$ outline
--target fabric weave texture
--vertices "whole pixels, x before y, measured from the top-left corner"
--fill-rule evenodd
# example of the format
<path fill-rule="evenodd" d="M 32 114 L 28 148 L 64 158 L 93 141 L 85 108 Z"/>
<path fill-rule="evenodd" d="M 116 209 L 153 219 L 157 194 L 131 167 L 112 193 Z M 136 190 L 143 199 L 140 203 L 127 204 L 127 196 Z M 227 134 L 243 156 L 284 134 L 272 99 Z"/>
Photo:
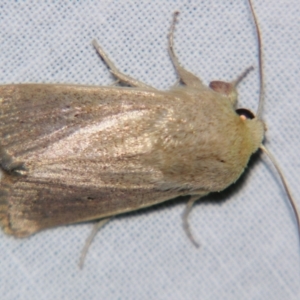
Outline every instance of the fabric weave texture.
<path fill-rule="evenodd" d="M 92 224 L 81 224 L 56 228 L 39 233 L 26 239 L 16 239 L 0 232 L 1 265 L 0 272 L 0 292 L 2 300 L 25 299 L 37 300 L 56 299 L 194 299 L 300 299 L 300 258 L 299 239 L 295 219 L 278 176 L 264 155 L 255 155 L 242 178 L 225 192 L 207 197 L 196 204 L 190 217 L 191 229 L 202 247 L 195 249 L 183 232 L 181 218 L 186 199 L 168 202 L 157 207 L 116 217 L 99 232 L 88 253 L 83 271 L 78 268 L 80 252 L 91 229 Z M 137 1 L 113 0 L 107 1 L 17 1 L 2 0 L 0 7 L 0 84 L 33 82 L 108 85 L 115 81 L 92 47 L 91 42 L 95 38 L 120 70 L 159 89 L 167 89 L 175 83 L 177 78 L 167 51 L 167 36 L 174 10 L 180 11 L 175 34 L 175 50 L 183 66 L 198 76 L 207 84 L 213 80 L 232 81 L 252 64 L 256 68 L 239 85 L 239 106 L 256 110 L 259 90 L 257 59 L 257 40 L 249 6 L 246 0 Z M 262 34 L 264 55 L 265 89 L 264 119 L 268 127 L 265 143 L 280 164 L 300 208 L 300 159 L 299 155 L 300 109 L 300 2 L 296 0 L 253 0 Z"/>

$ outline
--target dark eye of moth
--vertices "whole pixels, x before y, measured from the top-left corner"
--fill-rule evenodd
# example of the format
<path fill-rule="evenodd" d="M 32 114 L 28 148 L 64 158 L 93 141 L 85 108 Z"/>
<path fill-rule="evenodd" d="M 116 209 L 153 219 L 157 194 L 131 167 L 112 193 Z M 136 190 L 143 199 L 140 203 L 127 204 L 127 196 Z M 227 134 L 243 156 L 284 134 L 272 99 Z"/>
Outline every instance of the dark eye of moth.
<path fill-rule="evenodd" d="M 238 109 L 237 108 L 236 112 L 239 116 L 243 116 L 247 119 L 254 119 L 255 117 L 255 115 L 250 110 L 242 108 Z"/>

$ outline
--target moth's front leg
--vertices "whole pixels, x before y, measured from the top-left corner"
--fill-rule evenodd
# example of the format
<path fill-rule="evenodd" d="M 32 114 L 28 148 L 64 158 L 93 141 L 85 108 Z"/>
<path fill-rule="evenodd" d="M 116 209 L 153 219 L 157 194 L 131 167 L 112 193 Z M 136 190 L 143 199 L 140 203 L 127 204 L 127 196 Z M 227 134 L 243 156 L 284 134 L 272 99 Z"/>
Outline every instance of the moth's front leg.
<path fill-rule="evenodd" d="M 98 53 L 103 60 L 109 68 L 112 74 L 117 78 L 119 82 L 135 87 L 141 88 L 149 90 L 157 90 L 151 86 L 146 84 L 127 75 L 118 70 L 117 68 L 97 42 L 96 40 L 93 40 L 92 43 Z"/>

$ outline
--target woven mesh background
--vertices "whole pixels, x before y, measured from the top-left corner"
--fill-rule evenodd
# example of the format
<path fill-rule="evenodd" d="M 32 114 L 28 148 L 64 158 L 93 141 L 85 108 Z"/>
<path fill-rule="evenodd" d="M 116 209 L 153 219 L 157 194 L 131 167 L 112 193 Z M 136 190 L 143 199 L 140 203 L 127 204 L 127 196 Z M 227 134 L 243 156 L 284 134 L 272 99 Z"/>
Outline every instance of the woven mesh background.
<path fill-rule="evenodd" d="M 0 299 L 200 299 L 300 299 L 300 273 L 299 242 L 295 220 L 278 177 L 264 156 L 256 155 L 242 179 L 226 192 L 208 197 L 195 206 L 190 219 L 193 232 L 201 244 L 200 250 L 193 247 L 182 230 L 181 217 L 185 201 L 171 202 L 152 209 L 117 217 L 98 234 L 88 253 L 84 269 L 80 271 L 77 264 L 80 252 L 91 229 L 91 224 L 67 226 L 45 231 L 26 239 L 18 240 L 0 233 L 1 264 L 0 273 Z M 254 28 L 247 0 L 233 1 L 226 0 L 154 1 L 16 1 L 2 0 L 0 6 L 0 83 L 42 82 L 108 85 L 114 80 L 91 46 L 91 39 L 96 38 L 119 68 L 128 74 L 160 89 L 166 89 L 175 82 L 176 76 L 167 52 L 167 36 L 173 12 L 179 9 L 181 13 L 176 29 L 175 46 L 179 59 L 185 67 L 202 78 L 205 84 L 214 79 L 233 80 L 247 67 L 252 65 L 256 67 L 239 86 L 239 105 L 256 111 L 258 98 L 257 47 Z M 262 32 L 266 83 L 266 102 L 264 108 L 264 118 L 268 126 L 266 144 L 280 163 L 300 207 L 300 160 L 299 156 L 300 108 L 300 2 L 296 0 L 253 0 Z"/>

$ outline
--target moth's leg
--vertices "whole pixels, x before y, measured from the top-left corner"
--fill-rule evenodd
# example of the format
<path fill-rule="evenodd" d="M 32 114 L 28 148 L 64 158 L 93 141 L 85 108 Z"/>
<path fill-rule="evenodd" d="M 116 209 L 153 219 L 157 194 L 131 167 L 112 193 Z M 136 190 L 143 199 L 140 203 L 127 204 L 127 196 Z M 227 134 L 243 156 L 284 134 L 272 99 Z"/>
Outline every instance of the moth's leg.
<path fill-rule="evenodd" d="M 203 86 L 203 85 L 200 79 L 190 72 L 183 68 L 180 64 L 178 59 L 175 54 L 174 50 L 174 46 L 173 43 L 175 26 L 179 12 L 174 12 L 173 16 L 173 20 L 172 23 L 168 37 L 168 45 L 169 45 L 168 49 L 170 57 L 177 73 L 180 79 L 185 85 L 198 88 Z"/>
<path fill-rule="evenodd" d="M 102 48 L 101 47 L 97 42 L 96 40 L 93 40 L 92 43 L 98 53 L 103 60 L 109 68 L 111 73 L 118 79 L 118 81 L 131 86 L 134 87 L 139 87 L 139 88 L 155 90 L 153 87 L 135 79 L 119 71 L 114 64 L 109 58 Z"/>
<path fill-rule="evenodd" d="M 187 204 L 183 213 L 182 220 L 183 218 L 183 227 L 185 232 L 190 240 L 197 248 L 199 247 L 199 243 L 195 240 L 191 232 L 190 227 L 188 221 L 188 217 L 191 211 L 193 204 L 201 197 L 198 195 L 192 195 Z"/>
<path fill-rule="evenodd" d="M 111 218 L 103 218 L 105 219 L 101 219 L 99 222 L 95 223 L 91 232 L 87 239 L 85 244 L 82 250 L 80 259 L 79 264 L 80 269 L 82 269 L 84 264 L 85 259 L 89 248 L 92 242 L 100 228 L 104 226 Z"/>

